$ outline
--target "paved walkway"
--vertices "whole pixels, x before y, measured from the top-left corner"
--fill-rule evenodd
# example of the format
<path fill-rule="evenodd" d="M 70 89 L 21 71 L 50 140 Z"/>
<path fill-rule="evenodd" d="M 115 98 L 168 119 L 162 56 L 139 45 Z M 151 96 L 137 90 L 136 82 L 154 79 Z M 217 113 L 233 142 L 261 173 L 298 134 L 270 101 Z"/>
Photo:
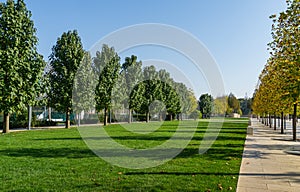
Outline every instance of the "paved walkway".
<path fill-rule="evenodd" d="M 263 125 L 255 119 L 251 119 L 251 125 L 254 129 L 254 135 L 248 135 L 245 144 L 237 190 L 239 192 L 261 192 L 265 191 L 274 192 L 300 192 L 300 155 L 296 155 L 288 154 L 287 151 L 295 152 L 300 151 L 300 142 L 296 142 L 290 141 L 292 137 L 291 134 L 290 126 L 287 126 L 287 130 L 286 134 L 280 134 L 280 130 L 275 131 L 271 128 L 267 127 Z"/>

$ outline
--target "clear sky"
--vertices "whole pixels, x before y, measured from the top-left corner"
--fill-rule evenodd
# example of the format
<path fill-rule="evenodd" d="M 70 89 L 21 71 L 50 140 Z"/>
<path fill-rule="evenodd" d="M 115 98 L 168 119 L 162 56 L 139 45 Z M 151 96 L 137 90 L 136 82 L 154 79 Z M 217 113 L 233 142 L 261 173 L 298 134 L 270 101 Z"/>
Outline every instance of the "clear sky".
<path fill-rule="evenodd" d="M 192 34 L 196 37 L 207 47 L 219 66 L 223 77 L 226 93 L 232 92 L 238 97 L 244 97 L 246 93 L 250 96 L 252 96 L 259 74 L 268 58 L 267 43 L 271 41 L 271 21 L 268 16 L 284 10 L 286 7 L 284 0 L 152 0 L 150 1 L 144 0 L 31 0 L 24 0 L 28 8 L 32 13 L 39 40 L 38 50 L 44 57 L 47 61 L 53 45 L 55 45 L 57 38 L 64 32 L 75 29 L 79 32 L 85 49 L 87 50 L 99 40 L 108 34 L 118 29 L 131 25 L 146 23 L 159 23 L 171 25 L 178 27 Z M 142 51 L 147 51 L 147 49 L 138 50 L 138 56 L 140 60 L 148 59 Z M 205 90 L 205 88 L 201 89 L 201 84 L 198 90 L 194 90 L 198 98 Z"/>

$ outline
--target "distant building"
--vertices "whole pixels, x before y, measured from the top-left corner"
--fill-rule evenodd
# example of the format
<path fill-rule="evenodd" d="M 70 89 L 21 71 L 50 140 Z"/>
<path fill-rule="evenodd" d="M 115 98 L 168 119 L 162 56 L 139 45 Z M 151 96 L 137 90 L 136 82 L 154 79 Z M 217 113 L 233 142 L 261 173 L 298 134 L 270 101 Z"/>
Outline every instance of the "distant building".
<path fill-rule="evenodd" d="M 236 113 L 232 113 L 231 115 L 230 113 L 230 117 L 235 118 L 240 118 L 240 114 Z"/>

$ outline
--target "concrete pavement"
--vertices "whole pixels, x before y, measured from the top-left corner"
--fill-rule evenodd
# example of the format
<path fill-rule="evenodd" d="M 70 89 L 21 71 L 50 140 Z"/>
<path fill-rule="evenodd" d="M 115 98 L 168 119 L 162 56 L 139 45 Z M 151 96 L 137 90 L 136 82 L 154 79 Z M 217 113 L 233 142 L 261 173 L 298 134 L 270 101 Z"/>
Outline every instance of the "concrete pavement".
<path fill-rule="evenodd" d="M 291 134 L 290 126 L 287 126 L 286 134 L 280 134 L 280 130 L 275 131 L 271 128 L 267 127 L 263 125 L 255 119 L 251 119 L 251 125 L 254 129 L 253 135 L 248 135 L 246 139 L 245 145 L 238 183 L 237 190 L 239 192 L 285 192 L 283 191 L 292 192 L 300 192 L 300 155 L 293 155 L 286 152 L 300 152 L 300 142 L 296 142 L 290 141 L 292 137 Z"/>

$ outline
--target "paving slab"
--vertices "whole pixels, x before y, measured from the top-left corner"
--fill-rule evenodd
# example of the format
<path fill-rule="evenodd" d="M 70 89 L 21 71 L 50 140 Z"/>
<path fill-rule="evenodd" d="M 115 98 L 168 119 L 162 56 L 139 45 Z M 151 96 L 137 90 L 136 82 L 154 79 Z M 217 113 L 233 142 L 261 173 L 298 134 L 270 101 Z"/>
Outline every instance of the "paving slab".
<path fill-rule="evenodd" d="M 251 118 L 251 126 L 253 129 L 253 135 L 247 135 L 243 155 L 237 189 L 238 192 L 263 192 L 267 191 L 271 192 L 293 192 L 300 191 L 300 155 L 297 155 L 297 152 L 293 154 L 287 152 L 294 151 L 300 151 L 300 142 L 291 141 L 291 125 L 287 126 L 286 134 L 280 134 L 280 130 L 275 130 L 262 124 L 256 119 Z"/>

